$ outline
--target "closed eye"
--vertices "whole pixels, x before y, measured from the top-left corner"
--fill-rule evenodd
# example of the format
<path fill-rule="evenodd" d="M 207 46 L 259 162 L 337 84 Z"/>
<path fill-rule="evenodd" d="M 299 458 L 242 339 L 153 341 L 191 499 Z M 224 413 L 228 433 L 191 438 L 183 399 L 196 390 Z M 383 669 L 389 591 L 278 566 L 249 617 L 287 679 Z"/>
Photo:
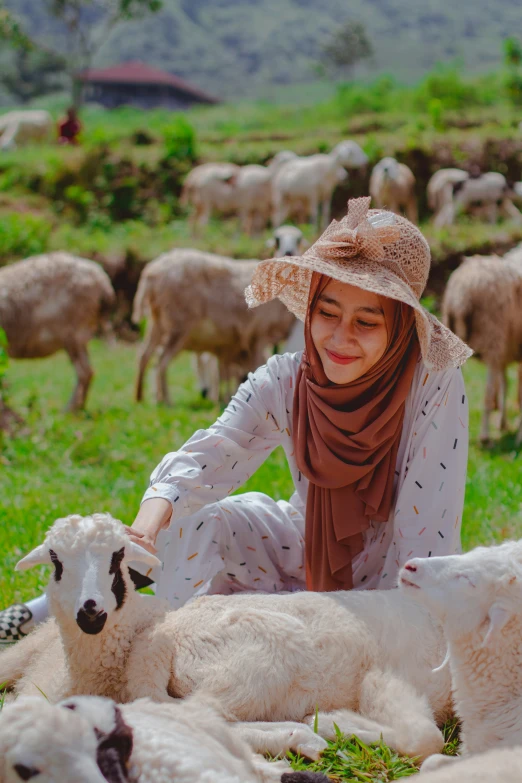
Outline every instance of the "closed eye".
<path fill-rule="evenodd" d="M 336 315 L 332 313 L 329 313 L 321 309 L 320 308 L 319 313 L 320 315 L 326 318 L 331 319 L 336 317 Z"/>
<path fill-rule="evenodd" d="M 464 574 L 458 574 L 456 578 L 458 579 L 462 579 L 467 580 L 471 587 L 475 588 L 476 586 L 468 575 Z"/>
<path fill-rule="evenodd" d="M 359 319 L 358 324 L 364 328 L 373 328 L 379 325 L 376 323 L 365 322 Z"/>

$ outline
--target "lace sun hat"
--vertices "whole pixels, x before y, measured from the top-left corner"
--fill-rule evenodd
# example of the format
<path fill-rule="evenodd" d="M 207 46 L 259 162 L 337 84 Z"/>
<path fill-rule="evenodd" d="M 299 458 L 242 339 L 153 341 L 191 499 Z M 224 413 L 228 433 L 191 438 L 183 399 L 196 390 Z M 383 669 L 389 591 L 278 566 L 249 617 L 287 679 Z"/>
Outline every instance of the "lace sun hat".
<path fill-rule="evenodd" d="M 427 368 L 436 371 L 461 365 L 472 355 L 472 350 L 420 304 L 420 298 L 426 286 L 431 262 L 430 248 L 425 238 L 416 226 L 406 219 L 389 211 L 370 209 L 370 197 L 349 200 L 347 215 L 339 221 L 334 220 L 314 244 L 307 249 L 302 256 L 282 257 L 260 262 L 255 270 L 251 284 L 245 291 L 247 303 L 252 308 L 278 297 L 298 319 L 305 321 L 311 277 L 314 271 L 324 274 L 334 279 L 410 305 L 415 310 L 416 327 L 423 360 Z"/>

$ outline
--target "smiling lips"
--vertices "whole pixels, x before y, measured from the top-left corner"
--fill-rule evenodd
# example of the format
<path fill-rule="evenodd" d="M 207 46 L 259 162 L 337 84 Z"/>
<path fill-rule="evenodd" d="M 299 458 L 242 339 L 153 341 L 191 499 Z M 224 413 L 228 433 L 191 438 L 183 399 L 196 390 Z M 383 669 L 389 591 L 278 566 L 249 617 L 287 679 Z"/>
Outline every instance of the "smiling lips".
<path fill-rule="evenodd" d="M 325 350 L 330 360 L 337 364 L 344 365 L 348 365 L 361 358 L 357 356 L 347 356 L 338 354 L 331 351 L 325 348 Z"/>

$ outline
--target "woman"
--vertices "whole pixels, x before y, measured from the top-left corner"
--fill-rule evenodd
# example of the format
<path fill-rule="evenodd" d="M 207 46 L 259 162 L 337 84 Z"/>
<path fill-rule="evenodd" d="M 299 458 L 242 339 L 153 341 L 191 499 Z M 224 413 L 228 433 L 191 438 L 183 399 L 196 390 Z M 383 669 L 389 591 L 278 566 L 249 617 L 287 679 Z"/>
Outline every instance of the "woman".
<path fill-rule="evenodd" d="M 164 567 L 155 577 L 157 594 L 177 607 L 200 594 L 258 589 L 270 592 L 297 589 L 326 590 L 395 587 L 398 570 L 409 557 L 450 554 L 459 550 L 467 462 L 468 410 L 460 366 L 472 352 L 418 303 L 427 280 L 430 263 L 429 246 L 417 228 L 403 217 L 369 208 L 370 198 L 351 199 L 346 217 L 333 223 L 302 257 L 286 257 L 259 263 L 246 298 L 252 307 L 278 296 L 305 324 L 305 353 L 273 356 L 242 385 L 225 411 L 209 429 L 197 431 L 179 450 L 166 455 L 154 472 L 129 536 L 150 551 L 158 553 Z M 296 489 L 290 501 L 275 501 L 263 493 L 233 494 L 280 444 L 285 450 Z"/>

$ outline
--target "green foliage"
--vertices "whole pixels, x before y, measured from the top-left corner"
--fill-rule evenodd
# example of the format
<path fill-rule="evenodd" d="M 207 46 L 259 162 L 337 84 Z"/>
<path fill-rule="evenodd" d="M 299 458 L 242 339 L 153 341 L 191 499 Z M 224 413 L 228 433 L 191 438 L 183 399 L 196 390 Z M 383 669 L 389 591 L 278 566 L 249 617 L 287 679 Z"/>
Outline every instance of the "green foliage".
<path fill-rule="evenodd" d="M 177 115 L 174 120 L 168 127 L 164 129 L 165 159 L 169 161 L 186 161 L 192 163 L 197 159 L 197 154 L 196 133 L 194 128 L 183 115 Z"/>
<path fill-rule="evenodd" d="M 5 402 L 5 377 L 8 365 L 7 342 L 7 338 L 4 330 L 0 326 L 0 403 Z"/>
<path fill-rule="evenodd" d="M 503 41 L 504 62 L 507 67 L 519 67 L 522 63 L 522 44 L 518 38 L 514 37 L 508 37 Z"/>
<path fill-rule="evenodd" d="M 40 253 L 46 250 L 52 227 L 46 219 L 30 214 L 19 214 L 14 212 L 5 214 L 0 220 L 0 263 L 4 260 L 21 258 Z"/>
<path fill-rule="evenodd" d="M 349 20 L 337 27 L 331 38 L 324 46 L 322 50 L 322 61 L 335 70 L 350 71 L 356 64 L 365 59 L 370 59 L 373 55 L 373 49 L 364 24 L 359 21 Z"/>
<path fill-rule="evenodd" d="M 479 84 L 463 77 L 457 67 L 440 65 L 428 74 L 420 83 L 415 92 L 414 105 L 418 110 L 427 110 L 432 100 L 438 100 L 444 110 L 462 110 L 472 106 L 487 105 L 492 98 L 489 94 L 485 96 Z"/>
<path fill-rule="evenodd" d="M 4 41 L 16 48 L 28 50 L 32 49 L 34 45 L 31 39 L 24 30 L 23 24 L 20 19 L 9 10 L 5 8 L 3 0 L 0 0 L 0 41 Z"/>
<path fill-rule="evenodd" d="M 341 780 L 347 783 L 359 783 L 363 781 L 377 780 L 381 783 L 386 783 L 408 777 L 417 773 L 418 769 L 414 760 L 401 756 L 386 746 L 383 742 L 367 745 L 356 737 L 343 736 L 336 726 L 336 740 L 328 742 L 328 747 L 322 754 L 318 762 L 311 762 L 298 755 L 289 752 L 288 757 L 293 768 L 297 770 L 304 770 L 322 773 L 336 780 Z"/>
<path fill-rule="evenodd" d="M 389 75 L 384 75 L 369 84 L 362 84 L 355 82 L 344 82 L 337 85 L 336 90 L 336 101 L 343 113 L 349 115 L 365 113 L 379 113 L 391 110 L 398 99 L 399 88 L 394 79 Z"/>
<path fill-rule="evenodd" d="M 445 130 L 446 127 L 444 119 L 444 107 L 440 98 L 432 98 L 428 104 L 428 111 L 432 125 L 436 130 L 440 131 Z"/>

